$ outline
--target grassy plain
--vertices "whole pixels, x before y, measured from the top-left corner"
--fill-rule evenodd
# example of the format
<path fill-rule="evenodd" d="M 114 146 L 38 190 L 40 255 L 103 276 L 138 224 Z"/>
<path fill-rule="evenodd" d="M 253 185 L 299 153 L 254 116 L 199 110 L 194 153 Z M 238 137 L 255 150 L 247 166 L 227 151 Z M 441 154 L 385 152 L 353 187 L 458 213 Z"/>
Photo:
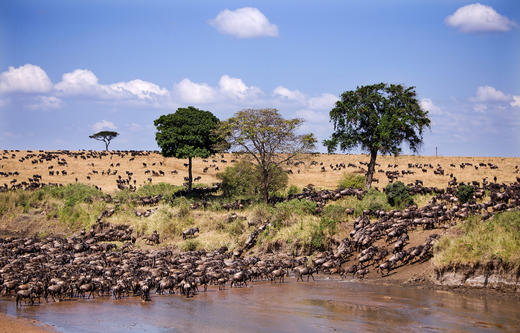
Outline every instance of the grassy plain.
<path fill-rule="evenodd" d="M 18 171 L 20 175 L 11 177 L 0 177 L 0 185 L 7 184 L 13 179 L 20 181 L 26 180 L 36 174 L 42 175 L 42 182 L 64 184 L 75 183 L 77 178 L 79 183 L 99 186 L 105 192 L 117 191 L 116 179 L 120 176 L 125 177 L 125 171 L 132 172 L 138 186 L 149 183 L 149 177 L 154 184 L 162 182 L 177 185 L 182 185 L 187 174 L 186 160 L 162 157 L 159 153 L 152 152 L 147 156 L 135 156 L 134 160 L 128 153 L 123 157 L 116 155 L 110 155 L 87 159 L 64 157 L 68 165 L 63 167 L 56 164 L 56 160 L 33 164 L 31 159 L 19 160 L 29 153 L 25 151 L 14 152 L 10 150 L 0 162 L 0 171 Z M 388 184 L 388 179 L 383 172 L 409 170 L 416 173 L 404 175 L 398 179 L 406 184 L 413 182 L 417 179 L 423 180 L 425 186 L 446 187 L 452 173 L 459 182 L 480 181 L 486 177 L 491 181 L 496 176 L 498 182 L 514 182 L 516 176 L 520 176 L 515 168 L 520 165 L 520 158 L 488 157 L 454 157 L 414 156 L 405 155 L 397 157 L 387 156 L 378 156 L 376 177 L 379 181 L 375 186 L 382 188 Z M 307 154 L 296 159 L 305 163 L 298 166 L 287 165 L 283 168 L 293 171 L 289 176 L 289 184 L 301 188 L 311 183 L 319 188 L 336 188 L 344 172 L 364 174 L 366 167 L 359 162 L 367 163 L 370 158 L 366 155 L 319 154 L 312 155 Z M 200 183 L 211 184 L 217 182 L 216 173 L 230 165 L 231 160 L 237 160 L 241 157 L 227 153 L 204 160 L 199 158 L 193 159 L 193 177 L 201 177 Z M 48 170 L 51 165 L 56 170 L 66 170 L 68 175 L 50 176 Z M 335 171 L 330 167 L 340 163 L 356 165 Z M 421 168 L 408 168 L 408 164 L 432 165 L 434 169 L 425 167 L 426 173 Z M 481 163 L 498 165 L 498 170 L 487 167 L 473 167 Z M 444 175 L 437 175 L 433 172 L 439 164 L 445 171 Z M 163 171 L 164 175 L 153 176 L 152 171 L 158 172 Z M 460 167 L 460 163 L 472 163 L 473 166 Z M 117 174 L 113 176 L 113 170 L 118 170 Z M 310 165 L 313 160 L 318 165 Z M 110 168 L 111 174 L 105 175 Z M 32 151 L 33 155 L 40 151 Z M 207 173 L 202 171 L 207 167 Z M 151 173 L 144 173 L 149 169 Z M 322 165 L 326 171 L 322 171 Z M 171 173 L 175 170 L 176 174 Z"/>

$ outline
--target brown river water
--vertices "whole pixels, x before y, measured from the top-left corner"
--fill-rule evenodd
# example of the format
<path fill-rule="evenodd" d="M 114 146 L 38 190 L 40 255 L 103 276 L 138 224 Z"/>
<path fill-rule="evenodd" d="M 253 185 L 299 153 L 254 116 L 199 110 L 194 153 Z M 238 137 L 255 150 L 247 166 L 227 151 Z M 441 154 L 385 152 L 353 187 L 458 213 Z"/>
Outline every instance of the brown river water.
<path fill-rule="evenodd" d="M 177 295 L 152 295 L 153 302 L 143 302 L 135 296 L 117 301 L 105 296 L 83 301 L 74 300 L 24 307 L 17 309 L 13 300 L 5 299 L 0 300 L 0 310 L 8 314 L 37 320 L 50 325 L 63 332 L 285 332 L 465 332 L 520 332 L 520 301 L 498 295 L 468 296 L 451 292 L 399 286 L 362 283 L 350 281 L 324 280 L 299 283 L 292 279 L 282 284 L 274 284 L 269 282 L 255 283 L 243 288 L 227 288 L 223 292 L 213 287 L 190 299 Z"/>

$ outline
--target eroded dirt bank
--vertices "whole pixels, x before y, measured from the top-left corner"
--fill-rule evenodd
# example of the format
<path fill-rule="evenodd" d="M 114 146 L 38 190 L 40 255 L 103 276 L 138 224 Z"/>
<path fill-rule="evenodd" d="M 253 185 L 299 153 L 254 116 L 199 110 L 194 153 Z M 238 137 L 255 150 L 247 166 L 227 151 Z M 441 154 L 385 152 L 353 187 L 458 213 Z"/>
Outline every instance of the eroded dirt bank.
<path fill-rule="evenodd" d="M 472 265 L 468 264 L 464 265 L 458 264 L 435 269 L 432 281 L 436 284 L 441 286 L 452 287 L 481 288 L 486 288 L 514 294 L 520 292 L 520 267 L 509 267 L 498 262 L 490 262 L 483 265 L 482 264 Z"/>

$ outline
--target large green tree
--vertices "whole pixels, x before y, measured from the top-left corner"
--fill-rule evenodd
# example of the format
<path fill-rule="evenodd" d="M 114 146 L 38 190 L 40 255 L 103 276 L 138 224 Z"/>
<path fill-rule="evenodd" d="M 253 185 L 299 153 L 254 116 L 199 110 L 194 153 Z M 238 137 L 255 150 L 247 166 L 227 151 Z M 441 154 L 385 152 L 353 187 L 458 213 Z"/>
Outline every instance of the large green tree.
<path fill-rule="evenodd" d="M 277 175 L 281 165 L 301 153 L 310 152 L 315 146 L 316 140 L 313 134 L 300 135 L 295 132 L 302 125 L 303 119 L 284 119 L 276 109 L 267 108 L 265 109 L 247 109 L 237 112 L 233 117 L 222 123 L 219 129 L 220 136 L 224 137 L 232 150 L 249 158 L 259 168 L 262 197 L 268 203 L 271 184 L 276 181 Z"/>
<path fill-rule="evenodd" d="M 423 131 L 430 126 L 430 120 L 427 111 L 422 110 L 417 99 L 414 87 L 406 88 L 399 84 L 392 84 L 380 83 L 372 85 L 362 86 L 353 91 L 346 91 L 341 96 L 341 100 L 337 101 L 335 106 L 330 112 L 330 119 L 334 126 L 334 131 L 330 139 L 325 140 L 324 144 L 328 149 L 329 153 L 333 152 L 338 146 L 343 151 L 349 150 L 359 147 L 370 154 L 366 180 L 366 188 L 370 188 L 375 170 L 377 153 L 398 155 L 402 151 L 401 147 L 403 142 L 407 143 L 411 151 L 417 152 L 423 140 Z"/>
<path fill-rule="evenodd" d="M 188 190 L 191 191 L 193 182 L 192 169 L 192 158 L 197 157 L 206 158 L 216 153 L 216 145 L 219 139 L 214 132 L 220 122 L 218 118 L 208 111 L 200 110 L 192 106 L 185 108 L 178 108 L 175 113 L 161 116 L 153 122 L 157 129 L 156 136 L 157 143 L 161 149 L 163 157 L 188 158 Z"/>
<path fill-rule="evenodd" d="M 119 135 L 119 133 L 114 131 L 101 131 L 94 134 L 88 137 L 105 143 L 106 151 L 108 151 L 108 148 L 111 141 L 113 139 Z"/>

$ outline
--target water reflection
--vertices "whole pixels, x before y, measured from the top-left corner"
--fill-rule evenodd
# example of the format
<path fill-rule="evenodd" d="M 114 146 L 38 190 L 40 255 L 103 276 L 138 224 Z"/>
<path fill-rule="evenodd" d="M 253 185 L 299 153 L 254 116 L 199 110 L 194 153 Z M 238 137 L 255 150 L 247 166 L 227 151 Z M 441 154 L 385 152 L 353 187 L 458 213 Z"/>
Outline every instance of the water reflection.
<path fill-rule="evenodd" d="M 190 299 L 176 295 L 154 296 L 152 302 L 143 302 L 138 298 L 130 298 L 116 301 L 108 298 L 99 298 L 87 301 L 70 301 L 29 306 L 17 310 L 13 301 L 4 299 L 0 303 L 0 310 L 10 314 L 36 319 L 55 326 L 60 331 L 91 332 L 209 332 L 314 332 L 319 331 L 368 332 L 419 331 L 439 332 L 474 331 L 478 332 L 501 331 L 518 331 L 520 327 L 520 311 L 517 302 L 496 296 L 474 297 L 415 288 L 361 284 L 356 282 L 323 280 L 314 282 L 297 283 L 293 280 L 285 284 L 258 283 L 246 288 L 235 288 L 222 291 L 211 289 Z"/>

